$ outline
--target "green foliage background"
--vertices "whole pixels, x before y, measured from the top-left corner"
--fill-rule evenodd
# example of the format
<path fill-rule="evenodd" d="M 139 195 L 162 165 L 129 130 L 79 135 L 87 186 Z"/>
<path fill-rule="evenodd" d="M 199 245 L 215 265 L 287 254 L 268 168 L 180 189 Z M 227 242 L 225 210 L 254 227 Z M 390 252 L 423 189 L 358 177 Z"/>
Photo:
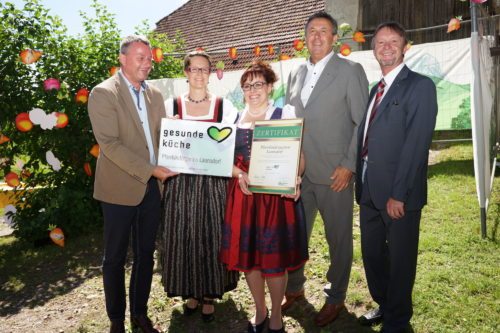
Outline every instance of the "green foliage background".
<path fill-rule="evenodd" d="M 34 190 L 24 191 L 19 188 L 13 189 L 17 200 L 17 213 L 14 219 L 15 236 L 32 242 L 47 239 L 49 223 L 63 228 L 67 238 L 82 233 L 102 222 L 98 204 L 92 197 L 94 178 L 86 175 L 83 168 L 84 162 L 89 162 L 94 171 L 96 159 L 88 153 L 95 142 L 85 104 L 76 104 L 75 93 L 84 87 L 90 90 L 96 85 L 109 77 L 109 69 L 113 66 L 118 66 L 118 52 L 121 36 L 112 14 L 96 0 L 90 5 L 96 14 L 91 16 L 86 13 L 80 13 L 85 31 L 85 35 L 69 36 L 60 19 L 54 16 L 36 0 L 26 0 L 24 8 L 20 9 L 8 2 L 0 4 L 0 44 L 0 132 L 10 138 L 9 142 L 0 145 L 0 168 L 3 175 L 11 171 L 19 174 L 22 170 L 15 169 L 16 160 L 21 159 L 24 163 L 24 172 L 31 175 L 22 179 L 25 186 Z M 48 114 L 52 112 L 65 112 L 69 118 L 69 124 L 61 129 L 43 130 L 36 124 L 30 132 L 21 132 L 16 129 L 15 118 L 20 113 L 29 111 L 34 108 L 41 108 Z M 176 77 L 182 75 L 182 60 L 168 57 L 154 67 L 149 78 Z M 182 49 L 182 42 L 171 43 L 166 35 L 149 32 L 145 23 L 143 28 L 138 27 L 136 33 L 148 35 L 153 47 L 160 47 L 165 52 L 176 52 Z M 27 48 L 39 50 L 44 53 L 39 61 L 29 66 L 20 61 L 19 53 Z M 50 149 L 62 163 L 61 171 L 56 172 L 46 163 L 45 154 Z M 62 84 L 61 90 L 43 91 L 43 81 L 48 78 L 57 78 Z"/>

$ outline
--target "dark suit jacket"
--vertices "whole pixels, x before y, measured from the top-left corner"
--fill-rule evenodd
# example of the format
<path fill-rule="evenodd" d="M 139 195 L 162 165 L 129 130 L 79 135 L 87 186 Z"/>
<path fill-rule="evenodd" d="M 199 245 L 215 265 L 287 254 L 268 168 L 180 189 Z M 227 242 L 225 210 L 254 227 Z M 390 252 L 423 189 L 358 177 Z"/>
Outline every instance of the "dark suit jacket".
<path fill-rule="evenodd" d="M 302 104 L 301 93 L 307 72 L 307 65 L 303 64 L 291 72 L 288 81 L 288 88 L 286 94 L 286 103 L 295 107 L 297 117 L 304 118 L 303 148 L 306 162 L 305 176 L 314 184 L 331 185 L 332 181 L 330 177 L 337 166 L 343 166 L 354 172 L 356 164 L 357 134 L 357 128 L 363 116 L 368 97 L 368 82 L 364 71 L 360 64 L 341 58 L 335 53 L 325 67 L 314 88 L 306 105 Z"/>
<path fill-rule="evenodd" d="M 144 197 L 148 181 L 151 177 L 155 166 L 150 164 L 150 156 L 144 131 L 135 104 L 128 87 L 122 76 L 118 73 L 93 88 L 89 98 L 88 109 L 93 131 L 100 148 L 100 153 L 97 162 L 94 189 L 94 198 L 101 201 L 114 204 L 133 206 L 138 205 Z M 145 101 L 148 113 L 148 119 L 155 155 L 158 156 L 159 133 L 161 124 L 161 118 L 166 117 L 163 97 L 158 89 L 148 85 L 145 91 Z"/>
<path fill-rule="evenodd" d="M 405 203 L 405 210 L 419 210 L 427 203 L 427 174 L 428 154 L 438 111 L 435 85 L 431 79 L 412 71 L 405 65 L 382 100 L 368 133 L 368 162 L 366 174 L 366 180 L 369 186 L 371 198 L 377 209 L 384 210 L 387 202 L 390 197 Z M 366 118 L 366 114 L 358 130 L 358 151 L 356 181 L 356 199 L 358 203 L 361 197 L 362 187 L 362 168 L 361 151 Z M 376 85 L 370 93 L 372 99 L 376 91 Z"/>

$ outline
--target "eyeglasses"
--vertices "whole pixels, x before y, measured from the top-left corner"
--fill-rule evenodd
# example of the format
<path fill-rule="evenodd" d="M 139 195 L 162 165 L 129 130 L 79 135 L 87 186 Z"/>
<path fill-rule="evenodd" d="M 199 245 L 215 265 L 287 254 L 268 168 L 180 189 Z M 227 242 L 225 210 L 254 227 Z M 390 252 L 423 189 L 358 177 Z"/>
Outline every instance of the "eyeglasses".
<path fill-rule="evenodd" d="M 208 68 L 202 68 L 192 67 L 188 67 L 187 69 L 189 72 L 194 74 L 199 73 L 204 74 L 208 74 L 210 73 L 210 69 Z"/>
<path fill-rule="evenodd" d="M 266 85 L 268 84 L 265 82 L 256 82 L 252 84 L 245 84 L 242 86 L 242 90 L 245 91 L 249 91 L 253 88 L 255 90 L 259 90 L 263 88 L 265 84 Z"/>

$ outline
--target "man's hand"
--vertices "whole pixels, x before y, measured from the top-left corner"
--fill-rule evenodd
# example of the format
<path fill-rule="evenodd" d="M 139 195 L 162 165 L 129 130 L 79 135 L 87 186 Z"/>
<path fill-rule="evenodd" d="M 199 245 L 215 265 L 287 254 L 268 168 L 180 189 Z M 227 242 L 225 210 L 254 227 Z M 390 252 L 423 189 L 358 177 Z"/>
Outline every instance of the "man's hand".
<path fill-rule="evenodd" d="M 153 171 L 153 173 L 152 175 L 163 182 L 168 178 L 179 174 L 178 172 L 174 172 L 167 168 L 162 166 L 156 166 Z"/>
<path fill-rule="evenodd" d="M 404 207 L 404 202 L 399 201 L 392 198 L 389 198 L 386 205 L 386 209 L 389 216 L 393 219 L 398 219 L 402 218 L 405 214 Z"/>
<path fill-rule="evenodd" d="M 342 166 L 338 166 L 333 172 L 331 177 L 329 178 L 333 180 L 333 181 L 330 187 L 333 191 L 338 192 L 345 190 L 348 187 L 353 174 L 354 173 L 350 170 Z"/>

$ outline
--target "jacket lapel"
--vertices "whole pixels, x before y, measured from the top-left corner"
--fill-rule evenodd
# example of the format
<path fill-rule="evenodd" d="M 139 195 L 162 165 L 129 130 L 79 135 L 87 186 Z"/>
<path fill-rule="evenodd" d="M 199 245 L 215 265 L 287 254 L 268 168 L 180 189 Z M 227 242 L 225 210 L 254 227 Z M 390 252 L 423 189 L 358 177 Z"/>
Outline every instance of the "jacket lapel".
<path fill-rule="evenodd" d="M 408 67 L 405 65 L 397 76 L 386 94 L 383 98 L 378 108 L 374 119 L 373 119 L 372 123 L 376 122 L 377 120 L 384 111 L 388 109 L 389 104 L 393 102 L 393 100 L 396 95 L 398 91 L 398 87 L 402 81 L 406 79 L 408 75 L 409 71 Z M 376 86 L 375 86 L 372 92 L 376 91 Z"/>
<path fill-rule="evenodd" d="M 307 75 L 307 66 L 308 65 L 304 64 L 299 68 L 297 75 L 298 90 L 297 92 L 298 102 L 299 102 L 302 109 L 302 110 L 306 108 L 305 107 L 302 102 L 301 93 L 301 92 L 303 88 L 305 79 Z"/>
<path fill-rule="evenodd" d="M 317 98 L 324 89 L 329 86 L 332 81 L 334 80 L 338 73 L 336 64 L 339 60 L 338 55 L 334 53 L 332 57 L 328 62 L 322 72 L 315 86 L 312 91 L 307 103 L 308 105 L 310 100 L 311 101 Z"/>
<path fill-rule="evenodd" d="M 129 116 L 132 121 L 136 127 L 136 128 L 141 135 L 140 135 L 145 144 L 147 144 L 144 131 L 136 108 L 135 103 L 132 97 L 127 84 L 123 78 L 118 74 L 119 79 L 118 86 L 119 95 L 118 97 L 125 106 L 125 112 L 126 116 Z"/>

